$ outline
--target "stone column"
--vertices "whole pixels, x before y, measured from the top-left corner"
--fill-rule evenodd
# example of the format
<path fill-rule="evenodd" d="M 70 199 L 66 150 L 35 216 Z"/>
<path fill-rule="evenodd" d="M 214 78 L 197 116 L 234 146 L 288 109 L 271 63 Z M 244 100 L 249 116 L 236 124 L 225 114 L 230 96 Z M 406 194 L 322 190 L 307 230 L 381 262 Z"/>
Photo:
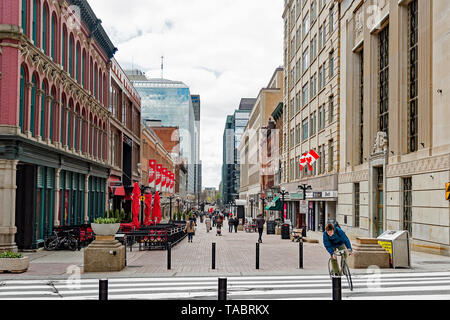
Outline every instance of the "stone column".
<path fill-rule="evenodd" d="M 59 190 L 60 184 L 60 179 L 61 169 L 59 168 L 58 167 L 55 171 L 55 186 L 54 193 L 55 193 L 54 197 L 55 201 L 54 214 L 54 223 L 53 221 L 54 226 L 60 226 L 59 215 L 60 203 L 60 199 L 59 195 L 60 189 Z"/>
<path fill-rule="evenodd" d="M 84 201 L 84 220 L 85 224 L 88 224 L 89 222 L 88 203 L 89 197 L 89 179 L 90 175 L 86 175 L 85 182 Z"/>
<path fill-rule="evenodd" d="M 16 198 L 16 175 L 18 160 L 1 160 L 0 162 L 0 203 L 2 204 L 0 212 L 0 252 L 7 251 L 12 251 L 17 252 L 18 249 L 14 240 L 17 229 L 15 224 Z"/>

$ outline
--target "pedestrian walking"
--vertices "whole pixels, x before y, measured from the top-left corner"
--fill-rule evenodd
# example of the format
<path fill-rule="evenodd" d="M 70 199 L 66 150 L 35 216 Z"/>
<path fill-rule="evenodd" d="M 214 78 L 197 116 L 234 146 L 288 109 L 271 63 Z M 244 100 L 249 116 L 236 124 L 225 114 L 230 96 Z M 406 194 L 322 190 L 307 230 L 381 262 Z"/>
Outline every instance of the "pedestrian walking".
<path fill-rule="evenodd" d="M 234 227 L 235 233 L 237 233 L 237 229 L 239 224 L 239 220 L 236 215 L 233 220 L 234 220 Z"/>
<path fill-rule="evenodd" d="M 234 224 L 234 220 L 233 217 L 230 217 L 228 220 L 229 232 L 232 233 L 233 231 Z"/>
<path fill-rule="evenodd" d="M 207 232 L 209 232 L 211 229 L 211 220 L 209 216 L 207 216 L 205 220 L 205 223 Z"/>
<path fill-rule="evenodd" d="M 261 213 L 257 217 L 256 221 L 256 225 L 258 230 L 259 236 L 258 243 L 262 243 L 262 236 L 264 228 L 265 221 Z"/>
<path fill-rule="evenodd" d="M 215 227 L 216 226 L 217 216 L 215 215 L 213 215 L 212 219 L 213 227 Z"/>
<path fill-rule="evenodd" d="M 187 232 L 188 236 L 188 242 L 192 242 L 194 234 L 195 234 L 195 224 L 193 220 L 194 219 L 190 219 L 190 221 L 186 224 L 185 231 Z"/>

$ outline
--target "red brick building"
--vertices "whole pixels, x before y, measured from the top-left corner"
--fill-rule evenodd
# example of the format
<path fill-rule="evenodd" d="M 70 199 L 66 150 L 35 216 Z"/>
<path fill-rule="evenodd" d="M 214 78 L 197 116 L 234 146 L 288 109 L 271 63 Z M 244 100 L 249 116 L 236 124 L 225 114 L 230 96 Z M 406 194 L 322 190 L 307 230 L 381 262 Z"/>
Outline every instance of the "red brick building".
<path fill-rule="evenodd" d="M 2 0 L 0 6 L 0 169 L 0 202 L 2 206 L 0 213 L 0 251 L 35 248 L 41 247 L 56 225 L 71 226 L 89 222 L 104 215 L 107 199 L 107 182 L 110 172 L 108 153 L 109 117 L 109 74 L 110 62 L 116 50 L 93 11 L 86 0 Z"/>

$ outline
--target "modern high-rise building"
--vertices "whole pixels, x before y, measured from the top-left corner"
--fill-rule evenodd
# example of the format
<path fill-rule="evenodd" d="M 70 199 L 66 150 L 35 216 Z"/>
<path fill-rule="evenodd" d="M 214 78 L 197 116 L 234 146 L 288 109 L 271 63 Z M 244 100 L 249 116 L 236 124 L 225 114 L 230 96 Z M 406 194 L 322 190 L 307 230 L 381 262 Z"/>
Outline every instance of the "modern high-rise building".
<path fill-rule="evenodd" d="M 160 120 L 162 126 L 176 126 L 179 128 L 180 146 L 180 153 L 188 172 L 187 186 L 188 194 L 195 195 L 195 181 L 195 166 L 198 153 L 198 133 L 195 121 L 195 116 L 194 109 L 189 87 L 181 81 L 173 81 L 165 79 L 149 79 L 140 71 L 137 70 L 127 71 L 128 76 L 141 97 L 141 111 L 142 121 L 151 120 Z"/>
<path fill-rule="evenodd" d="M 191 95 L 191 98 L 194 111 L 195 127 L 195 136 L 194 138 L 196 142 L 195 148 L 194 171 L 194 192 L 197 198 L 202 191 L 201 184 L 201 172 L 200 149 L 200 126 L 201 104 L 201 100 L 199 95 Z"/>
<path fill-rule="evenodd" d="M 248 122 L 251 111 L 257 99 L 249 98 L 242 98 L 239 107 L 234 113 L 235 114 L 227 116 L 227 118 L 223 138 L 223 154 L 222 177 L 223 203 L 225 205 L 239 197 L 240 179 L 240 158 L 238 148 L 243 133 Z"/>

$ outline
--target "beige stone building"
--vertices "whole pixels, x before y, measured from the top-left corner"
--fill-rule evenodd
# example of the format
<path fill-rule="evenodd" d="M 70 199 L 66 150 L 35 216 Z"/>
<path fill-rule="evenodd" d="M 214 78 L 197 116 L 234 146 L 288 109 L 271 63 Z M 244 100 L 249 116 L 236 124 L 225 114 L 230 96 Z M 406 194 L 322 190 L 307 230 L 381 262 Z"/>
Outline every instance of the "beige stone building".
<path fill-rule="evenodd" d="M 327 220 L 336 217 L 338 181 L 340 138 L 339 122 L 340 94 L 338 85 L 340 80 L 339 66 L 340 8 L 338 2 L 333 0 L 286 0 L 283 16 L 285 26 L 284 41 L 285 82 L 283 122 L 282 177 L 281 187 L 290 193 L 285 197 L 286 209 L 286 218 L 290 220 L 295 227 L 306 227 L 313 231 L 322 231 Z M 313 149 L 320 157 L 311 171 L 306 167 L 300 173 L 299 160 L 301 156 Z M 297 188 L 301 183 L 311 186 L 312 190 L 306 193 L 306 202 L 303 198 L 303 193 Z"/>
<path fill-rule="evenodd" d="M 341 31 L 340 44 L 341 55 L 340 72 L 340 126 L 338 136 L 340 147 L 338 189 L 339 193 L 338 220 L 349 235 L 375 237 L 387 230 L 408 230 L 412 239 L 412 249 L 450 255 L 450 204 L 445 199 L 445 183 L 450 181 L 450 114 L 448 107 L 450 65 L 449 61 L 450 45 L 448 34 L 450 27 L 450 2 L 446 0 L 412 0 L 358 1 L 344 0 L 337 4 L 341 13 L 340 26 Z"/>
<path fill-rule="evenodd" d="M 240 144 L 238 148 L 239 152 L 241 165 L 239 199 L 247 200 L 246 215 L 256 217 L 261 211 L 262 205 L 259 203 L 261 195 L 261 152 L 260 148 L 261 130 L 267 124 L 272 113 L 282 100 L 282 93 L 284 88 L 283 79 L 283 68 L 279 67 L 275 71 L 267 87 L 260 90 L 243 135 L 242 135 Z"/>

